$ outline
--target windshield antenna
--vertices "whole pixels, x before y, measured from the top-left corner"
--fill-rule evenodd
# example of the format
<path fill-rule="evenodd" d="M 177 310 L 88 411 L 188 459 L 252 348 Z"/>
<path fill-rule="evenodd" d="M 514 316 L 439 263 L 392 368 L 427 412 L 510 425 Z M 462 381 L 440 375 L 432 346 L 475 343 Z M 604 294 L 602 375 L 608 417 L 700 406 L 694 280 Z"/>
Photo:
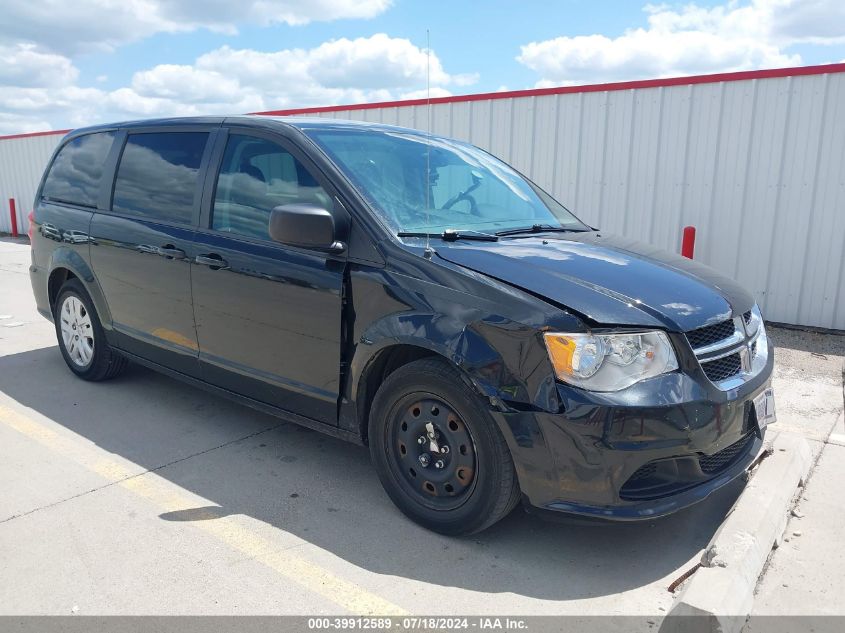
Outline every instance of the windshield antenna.
<path fill-rule="evenodd" d="M 426 194 L 425 198 L 426 206 L 426 235 L 425 258 L 431 258 L 432 252 L 430 245 L 430 205 L 431 183 L 430 160 L 431 128 L 432 127 L 430 93 L 430 56 L 431 52 L 430 41 L 430 32 L 428 28 L 426 30 L 426 115 L 427 119 L 426 134 L 426 175 L 425 188 Z"/>

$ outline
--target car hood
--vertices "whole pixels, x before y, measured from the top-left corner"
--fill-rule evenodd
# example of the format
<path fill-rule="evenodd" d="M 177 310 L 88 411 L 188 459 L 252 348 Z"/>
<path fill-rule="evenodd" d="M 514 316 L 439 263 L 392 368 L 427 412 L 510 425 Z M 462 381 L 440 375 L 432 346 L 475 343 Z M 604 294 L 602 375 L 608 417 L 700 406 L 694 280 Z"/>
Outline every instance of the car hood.
<path fill-rule="evenodd" d="M 584 233 L 550 234 L 489 242 L 456 241 L 437 244 L 436 251 L 438 256 L 448 261 L 502 281 L 579 313 L 597 325 L 617 325 L 667 328 L 676 331 L 687 331 L 724 320 L 747 311 L 753 306 L 753 297 L 734 281 L 699 263 L 626 238 L 590 232 Z"/>

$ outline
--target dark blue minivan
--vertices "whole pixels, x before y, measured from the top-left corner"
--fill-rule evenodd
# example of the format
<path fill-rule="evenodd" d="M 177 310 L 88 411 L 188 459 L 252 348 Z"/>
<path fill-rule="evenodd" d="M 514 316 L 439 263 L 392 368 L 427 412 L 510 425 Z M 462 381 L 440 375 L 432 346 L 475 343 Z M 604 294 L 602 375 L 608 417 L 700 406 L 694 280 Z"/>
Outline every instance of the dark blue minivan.
<path fill-rule="evenodd" d="M 113 378 L 133 361 L 305 426 L 367 446 L 386 493 L 406 515 L 430 529 L 449 534 L 477 533 L 516 507 L 594 518 L 629 520 L 658 517 L 695 503 L 743 473 L 760 447 L 766 425 L 775 419 L 771 382 L 773 355 L 760 312 L 749 293 L 704 265 L 589 227 L 531 181 L 495 157 L 467 143 L 391 126 L 318 119 L 243 116 L 142 121 L 76 130 L 64 138 L 47 169 L 35 200 L 31 277 L 39 311 L 55 323 L 60 350 L 70 370 L 87 381 Z"/>

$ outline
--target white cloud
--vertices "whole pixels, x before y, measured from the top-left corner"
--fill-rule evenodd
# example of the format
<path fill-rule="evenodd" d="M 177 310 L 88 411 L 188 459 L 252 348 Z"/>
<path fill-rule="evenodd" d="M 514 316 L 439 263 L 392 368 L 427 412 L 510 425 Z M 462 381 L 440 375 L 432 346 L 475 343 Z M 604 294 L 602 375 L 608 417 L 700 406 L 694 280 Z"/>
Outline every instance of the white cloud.
<path fill-rule="evenodd" d="M 174 65 L 166 64 L 157 66 L 152 69 L 135 73 L 131 81 L 132 89 L 138 94 L 156 98 L 169 99 L 176 99 L 184 103 L 198 103 L 230 100 L 240 89 L 238 79 L 234 76 L 228 76 L 212 70 L 204 70 L 185 65 Z"/>
<path fill-rule="evenodd" d="M 36 87 L 41 86 L 62 86 L 72 84 L 77 78 L 78 72 L 69 59 L 60 55 L 39 51 L 33 44 L 19 44 L 12 45 L 0 45 L 0 86 Z"/>
<path fill-rule="evenodd" d="M 148 108 L 155 104 L 164 111 L 169 107 L 200 112 L 238 112 L 393 99 L 425 89 L 426 52 L 406 39 L 377 34 L 367 38 L 333 40 L 311 49 L 287 49 L 274 52 L 262 52 L 249 49 L 235 49 L 225 46 L 203 55 L 192 65 L 161 65 L 134 75 L 129 90 Z M 447 74 L 435 53 L 430 54 L 432 95 L 448 96 L 447 85 L 465 85 L 474 77 Z M 121 109 L 133 112 L 131 99 L 121 99 Z"/>
<path fill-rule="evenodd" d="M 47 120 L 24 114 L 20 114 L 4 112 L 0 112 L 0 135 L 35 132 L 52 129 L 50 124 Z"/>
<path fill-rule="evenodd" d="M 540 75 L 539 87 L 589 81 L 609 81 L 648 77 L 659 77 L 798 65 L 802 57 L 786 50 L 792 44 L 806 42 L 830 44 L 845 42 L 845 4 L 840 0 L 753 0 L 745 5 L 732 0 L 726 4 L 705 8 L 690 4 L 677 9 L 666 6 L 645 5 L 644 9 L 648 14 L 648 27 L 629 30 L 614 39 L 598 34 L 556 38 L 524 45 L 517 60 Z"/>
<path fill-rule="evenodd" d="M 795 43 L 836 44 L 845 43 L 845 4 L 840 0 L 757 0 L 754 4 L 755 12 L 748 17 L 760 19 L 769 36 L 774 40 L 786 45 Z"/>
<path fill-rule="evenodd" d="M 452 92 L 447 89 L 439 86 L 435 86 L 428 90 L 424 88 L 403 93 L 397 97 L 401 100 L 411 100 L 431 98 L 432 99 L 452 96 Z"/>
<path fill-rule="evenodd" d="M 36 88 L 4 87 L 0 88 L 0 116 L 6 119 L 5 132 L 10 134 L 26 131 L 41 131 L 58 128 L 78 127 L 97 120 L 102 108 L 103 100 L 108 96 L 102 90 L 72 86 L 65 86 L 54 88 Z M 24 123 L 19 127 L 13 127 L 16 120 Z"/>
<path fill-rule="evenodd" d="M 416 87 L 425 84 L 426 65 L 430 60 L 430 80 L 432 86 L 453 84 L 468 85 L 478 80 L 476 75 L 448 75 L 434 52 L 427 56 L 425 50 L 402 38 L 392 38 L 380 32 L 370 37 L 351 40 L 343 38 L 324 43 L 312 49 L 290 49 L 273 52 L 260 52 L 252 50 L 235 50 L 226 46 L 201 56 L 196 63 L 196 68 L 238 78 L 241 84 L 288 94 L 300 93 L 301 98 L 311 102 L 327 93 L 340 95 L 350 93 L 350 99 L 374 90 Z"/>
<path fill-rule="evenodd" d="M 43 48 L 67 53 L 96 49 L 109 49 L 127 42 L 136 41 L 157 33 L 171 33 L 191 31 L 203 28 L 219 32 L 234 33 L 240 24 L 268 25 L 281 23 L 299 25 L 311 22 L 355 18 L 371 18 L 385 11 L 393 0 L 241 0 L 237 2 L 225 0 L 78 0 L 71 2 L 64 0 L 3 0 L 3 19 L 0 23 L 0 43 L 23 41 L 37 44 Z"/>
<path fill-rule="evenodd" d="M 423 97 L 425 93 L 427 52 L 406 39 L 377 34 L 367 38 L 333 40 L 311 49 L 287 49 L 271 52 L 223 47 L 202 55 L 191 65 L 162 64 L 135 73 L 127 85 L 110 91 L 97 87 L 75 86 L 76 70 L 68 59 L 54 54 L 34 57 L 29 69 L 32 74 L 45 73 L 51 68 L 65 69 L 51 81 L 25 85 L 15 80 L 16 74 L 10 74 L 11 81 L 0 81 L 0 110 L 39 120 L 54 120 L 58 126 L 78 126 L 96 122 L 145 117 L 240 113 L 342 103 L 352 103 Z M 472 75 L 454 75 L 447 73 L 436 54 L 431 52 L 431 97 L 449 96 L 448 85 L 462 86 L 478 79 Z M 30 56 L 34 48 L 20 48 Z"/>
<path fill-rule="evenodd" d="M 344 38 L 324 43 L 308 53 L 308 62 L 311 75 L 322 85 L 332 88 L 351 88 L 371 89 L 385 85 L 402 86 L 419 85 L 420 79 L 425 77 L 428 58 L 425 51 L 415 46 L 408 39 L 393 39 L 384 34 L 377 34 L 372 37 L 351 40 Z M 430 55 L 430 79 L 433 85 L 448 83 L 452 80 L 445 71 L 436 55 Z"/>

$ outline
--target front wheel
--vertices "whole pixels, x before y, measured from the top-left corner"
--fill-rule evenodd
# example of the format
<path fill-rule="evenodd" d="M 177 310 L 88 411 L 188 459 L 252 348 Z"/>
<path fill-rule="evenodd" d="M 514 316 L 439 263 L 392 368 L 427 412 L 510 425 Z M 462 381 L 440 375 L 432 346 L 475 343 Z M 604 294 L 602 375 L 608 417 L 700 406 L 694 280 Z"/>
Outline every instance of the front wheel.
<path fill-rule="evenodd" d="M 54 318 L 59 348 L 66 363 L 73 373 L 87 381 L 100 381 L 112 378 L 123 372 L 127 365 L 127 360 L 112 349 L 107 343 L 103 329 L 90 297 L 81 282 L 76 279 L 70 279 L 60 288 L 54 310 Z"/>
<path fill-rule="evenodd" d="M 434 531 L 451 535 L 469 534 L 483 530 L 507 515 L 519 501 L 519 489 L 510 452 L 494 420 L 486 411 L 487 405 L 464 380 L 457 368 L 440 359 L 424 359 L 405 365 L 389 375 L 376 394 L 370 415 L 369 438 L 371 457 L 383 487 L 400 510 L 416 522 Z"/>

